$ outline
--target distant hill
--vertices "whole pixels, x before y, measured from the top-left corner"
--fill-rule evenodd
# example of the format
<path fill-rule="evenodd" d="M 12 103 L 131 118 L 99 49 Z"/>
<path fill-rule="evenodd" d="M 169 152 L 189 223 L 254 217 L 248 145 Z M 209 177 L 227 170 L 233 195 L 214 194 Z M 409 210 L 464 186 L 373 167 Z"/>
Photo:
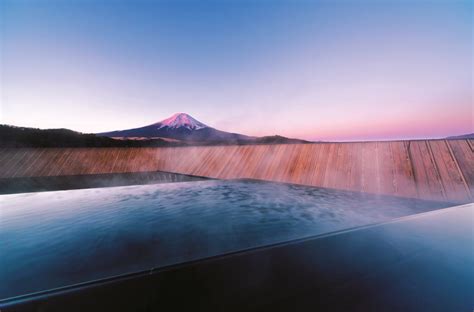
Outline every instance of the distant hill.
<path fill-rule="evenodd" d="M 130 129 L 99 133 L 96 135 L 117 138 L 162 138 L 175 140 L 195 145 L 222 144 L 281 144 L 304 143 L 308 143 L 308 141 L 287 138 L 281 136 L 259 137 L 246 136 L 241 134 L 222 131 L 211 127 L 195 119 L 191 116 L 185 113 L 178 113 L 168 118 L 156 123 L 142 127 Z"/>
<path fill-rule="evenodd" d="M 159 139 L 141 141 L 131 140 L 116 140 L 111 138 L 98 136 L 94 134 L 85 134 L 66 129 L 48 129 L 44 130 L 34 128 L 18 127 L 7 125 L 0 125 L 0 147 L 129 147 L 152 146 L 178 146 L 183 144 L 170 142 Z"/>
<path fill-rule="evenodd" d="M 165 138 L 129 137 L 112 138 L 93 134 L 86 134 L 66 129 L 42 129 L 23 127 L 19 127 L 8 125 L 0 125 L 0 147 L 166 147 L 179 146 L 202 145 L 226 145 L 235 144 L 239 145 L 258 144 L 281 144 L 306 143 L 306 141 L 294 139 L 290 139 L 278 136 L 270 136 L 250 139 L 237 137 L 233 137 L 229 140 L 223 139 L 195 141 L 180 140 Z"/>
<path fill-rule="evenodd" d="M 445 138 L 448 139 L 474 139 L 474 133 L 468 133 L 470 134 L 465 134 L 456 136 L 452 136 Z"/>
<path fill-rule="evenodd" d="M 282 136 L 276 135 L 272 136 L 266 136 L 255 138 L 253 141 L 254 144 L 294 144 L 307 143 L 311 143 L 308 141 L 297 139 L 287 138 Z"/>

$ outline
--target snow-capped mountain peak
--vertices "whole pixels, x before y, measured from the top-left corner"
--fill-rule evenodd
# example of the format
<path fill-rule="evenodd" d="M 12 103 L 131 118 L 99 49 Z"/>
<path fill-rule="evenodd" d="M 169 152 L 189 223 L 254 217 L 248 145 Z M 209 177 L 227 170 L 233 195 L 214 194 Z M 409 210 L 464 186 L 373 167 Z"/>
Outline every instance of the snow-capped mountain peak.
<path fill-rule="evenodd" d="M 271 144 L 275 143 L 282 144 L 298 141 L 281 137 L 263 137 L 261 138 L 248 136 L 236 133 L 222 131 L 206 125 L 197 120 L 185 113 L 177 113 L 172 116 L 159 122 L 136 128 L 130 129 L 99 133 L 98 135 L 101 136 L 116 138 L 124 138 L 137 139 L 144 138 L 166 140 L 171 139 L 173 144 L 184 143 L 191 143 L 198 142 L 199 144 L 213 142 L 217 144 L 221 144 L 236 143 L 240 144 L 245 143 L 255 143 L 260 142 L 264 144 Z M 306 143 L 304 140 L 296 143 Z"/>
<path fill-rule="evenodd" d="M 190 130 L 197 130 L 209 127 L 195 119 L 191 116 L 185 113 L 176 113 L 170 117 L 159 122 L 154 125 L 159 129 L 166 127 L 174 129 L 180 128 L 184 127 Z"/>

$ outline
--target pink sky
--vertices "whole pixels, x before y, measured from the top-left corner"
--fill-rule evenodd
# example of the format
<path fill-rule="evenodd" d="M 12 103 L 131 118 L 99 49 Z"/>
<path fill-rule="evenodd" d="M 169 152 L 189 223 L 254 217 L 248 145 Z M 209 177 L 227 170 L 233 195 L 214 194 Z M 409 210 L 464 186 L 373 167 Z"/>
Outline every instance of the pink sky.
<path fill-rule="evenodd" d="M 473 55 L 471 2 L 415 1 L 408 3 L 336 2 L 263 3 L 259 6 L 213 4 L 209 7 L 191 6 L 185 10 L 168 2 L 110 8 L 100 1 L 57 5 L 48 3 L 6 1 L 2 34 L 0 123 L 43 128 L 67 128 L 84 132 L 99 132 L 144 126 L 161 120 L 177 112 L 186 112 L 206 124 L 222 130 L 251 135 L 280 135 L 311 140 L 349 140 L 435 138 L 474 132 L 472 68 Z"/>

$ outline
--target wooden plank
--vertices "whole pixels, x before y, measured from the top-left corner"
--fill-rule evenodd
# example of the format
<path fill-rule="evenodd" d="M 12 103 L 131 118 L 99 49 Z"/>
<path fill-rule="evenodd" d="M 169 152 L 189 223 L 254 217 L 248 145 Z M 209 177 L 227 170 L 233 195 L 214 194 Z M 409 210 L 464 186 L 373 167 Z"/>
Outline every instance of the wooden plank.
<path fill-rule="evenodd" d="M 301 174 L 302 177 L 300 183 L 306 185 L 311 185 L 313 175 L 315 174 L 316 170 L 316 164 L 318 160 L 319 154 L 321 148 L 321 144 L 306 144 L 305 146 L 306 152 L 305 152 L 307 156 L 305 157 L 306 161 L 305 161 L 303 166 L 301 166 L 302 173 Z"/>
<path fill-rule="evenodd" d="M 4 148 L 6 149 L 2 149 L 2 153 L 6 153 L 1 157 L 2 161 L 0 164 L 0 177 L 3 178 L 11 178 L 8 174 L 9 169 L 11 169 L 12 165 L 13 164 L 18 160 L 16 156 L 26 152 L 26 148 L 25 150 L 12 148 Z"/>
<path fill-rule="evenodd" d="M 59 161 L 64 152 L 64 149 L 58 148 L 51 148 L 47 151 L 51 154 L 47 156 L 48 160 L 48 163 L 47 163 L 39 174 L 41 176 L 50 176 L 54 175 L 54 172 L 56 172 L 58 167 L 59 167 Z"/>
<path fill-rule="evenodd" d="M 362 156 L 363 160 L 362 165 L 362 178 L 363 182 L 362 191 L 370 193 L 377 193 L 379 186 L 377 182 L 377 166 L 376 143 L 372 142 L 362 143 Z"/>
<path fill-rule="evenodd" d="M 382 194 L 396 194 L 396 191 L 394 187 L 394 161 L 392 155 L 391 147 L 389 142 L 377 142 L 378 164 L 378 174 L 379 192 Z"/>
<path fill-rule="evenodd" d="M 349 189 L 353 191 L 361 191 L 363 186 L 362 179 L 361 169 L 362 159 L 362 145 L 357 143 L 351 143 L 350 146 L 351 155 L 350 158 L 350 185 Z"/>
<path fill-rule="evenodd" d="M 258 157 L 258 161 L 255 167 L 255 171 L 253 175 L 252 174 L 252 178 L 256 179 L 265 180 L 269 171 L 271 170 L 271 160 L 273 159 L 273 155 L 275 147 L 276 146 L 268 145 L 264 145 L 259 147 L 258 152 L 259 150 L 260 157 Z"/>
<path fill-rule="evenodd" d="M 22 154 L 20 161 L 20 162 L 13 166 L 13 171 L 11 171 L 11 173 L 9 177 L 22 177 L 26 168 L 28 168 L 28 166 L 31 162 L 35 160 L 36 154 L 36 153 L 30 150 L 26 150 L 26 154 Z"/>
<path fill-rule="evenodd" d="M 339 162 L 339 166 L 341 174 L 339 183 L 343 189 L 349 190 L 353 190 L 351 183 L 352 169 L 351 162 L 352 164 L 353 151 L 352 149 L 353 145 L 349 143 L 345 143 L 341 145 L 341 146 Z"/>
<path fill-rule="evenodd" d="M 320 145 L 320 146 L 315 168 L 313 176 L 310 185 L 324 187 L 325 175 L 326 177 L 327 169 L 327 164 L 329 156 L 329 152 L 331 148 L 330 144 L 323 143 L 318 145 Z"/>
<path fill-rule="evenodd" d="M 468 202 L 471 198 L 469 189 L 456 163 L 452 153 L 450 152 L 447 141 L 433 141 L 429 142 L 436 163 L 440 174 L 441 180 L 445 190 L 446 198 L 451 201 L 455 201 L 458 199 L 463 198 Z"/>
<path fill-rule="evenodd" d="M 437 200 L 446 200 L 444 191 L 438 171 L 433 159 L 432 154 L 426 141 L 411 141 L 410 155 L 414 166 L 415 180 L 417 182 L 419 194 L 423 198 Z"/>
<path fill-rule="evenodd" d="M 46 149 L 39 149 L 35 154 L 35 156 L 30 160 L 28 164 L 26 164 L 25 174 L 23 176 L 27 177 L 31 177 L 38 176 L 36 173 L 39 168 L 41 168 L 40 164 L 42 163 L 43 159 L 43 154 L 47 153 L 46 152 Z"/>
<path fill-rule="evenodd" d="M 390 142 L 391 156 L 393 163 L 393 174 L 394 194 L 401 196 L 411 197 L 415 198 L 418 197 L 418 193 L 411 161 L 408 150 L 408 145 L 404 142 L 398 141 L 400 142 Z"/>
<path fill-rule="evenodd" d="M 10 157 L 7 161 L 5 168 L 3 168 L 3 172 L 2 176 L 7 178 L 11 178 L 13 174 L 16 170 L 19 165 L 22 161 L 23 157 L 25 157 L 29 151 L 28 149 L 16 149 L 18 150 L 14 150 Z"/>
<path fill-rule="evenodd" d="M 335 160 L 337 153 L 337 144 L 333 143 L 329 143 L 327 153 L 325 159 L 325 163 L 326 165 L 324 169 L 324 178 L 321 182 L 321 186 L 328 188 L 330 188 L 332 184 L 332 182 L 335 178 L 333 177 L 336 175 L 335 170 Z"/>
<path fill-rule="evenodd" d="M 71 153 L 71 149 L 70 148 L 66 148 L 58 151 L 58 153 L 60 154 L 60 158 L 59 156 L 57 160 L 54 167 L 50 168 L 50 176 L 58 176 L 61 171 L 61 169 L 66 161 L 68 157 Z"/>
<path fill-rule="evenodd" d="M 463 178 L 469 189 L 471 198 L 474 198 L 474 156 L 472 148 L 472 140 L 449 140 L 448 145 L 453 155 L 457 165 L 463 177 Z"/>
<path fill-rule="evenodd" d="M 295 152 L 296 154 L 288 173 L 288 182 L 298 184 L 303 184 L 307 183 L 308 177 L 310 173 L 310 167 L 311 160 L 313 156 L 314 144 L 305 144 L 303 145 L 295 145 Z"/>
<path fill-rule="evenodd" d="M 285 157 L 284 162 L 281 168 L 281 173 L 282 173 L 280 181 L 290 183 L 298 183 L 302 177 L 297 173 L 296 169 L 298 166 L 300 161 L 303 162 L 305 155 L 301 153 L 300 145 L 288 145 L 284 146 L 285 152 Z"/>
<path fill-rule="evenodd" d="M 434 140 L 432 141 L 409 141 L 350 143 L 320 143 L 297 145 L 286 144 L 270 145 L 173 147 L 165 148 L 55 148 L 33 149 L 24 148 L 10 149 L 0 149 L 0 177 L 13 177 L 46 176 L 153 171 L 157 170 L 227 179 L 246 178 L 286 182 L 316 186 L 401 196 L 462 202 L 471 201 L 474 188 L 474 165 L 472 140 Z"/>

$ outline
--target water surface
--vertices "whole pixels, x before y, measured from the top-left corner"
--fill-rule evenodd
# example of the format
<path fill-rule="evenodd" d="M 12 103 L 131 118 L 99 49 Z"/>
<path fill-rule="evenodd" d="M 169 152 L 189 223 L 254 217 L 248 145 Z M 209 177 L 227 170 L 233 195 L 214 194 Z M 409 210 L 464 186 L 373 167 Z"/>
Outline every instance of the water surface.
<path fill-rule="evenodd" d="M 103 278 L 150 269 L 226 253 L 389 220 L 395 218 L 450 206 L 443 203 L 274 183 L 267 183 L 248 181 L 201 181 L 139 186 L 118 187 L 8 195 L 0 196 L 0 299 Z"/>

